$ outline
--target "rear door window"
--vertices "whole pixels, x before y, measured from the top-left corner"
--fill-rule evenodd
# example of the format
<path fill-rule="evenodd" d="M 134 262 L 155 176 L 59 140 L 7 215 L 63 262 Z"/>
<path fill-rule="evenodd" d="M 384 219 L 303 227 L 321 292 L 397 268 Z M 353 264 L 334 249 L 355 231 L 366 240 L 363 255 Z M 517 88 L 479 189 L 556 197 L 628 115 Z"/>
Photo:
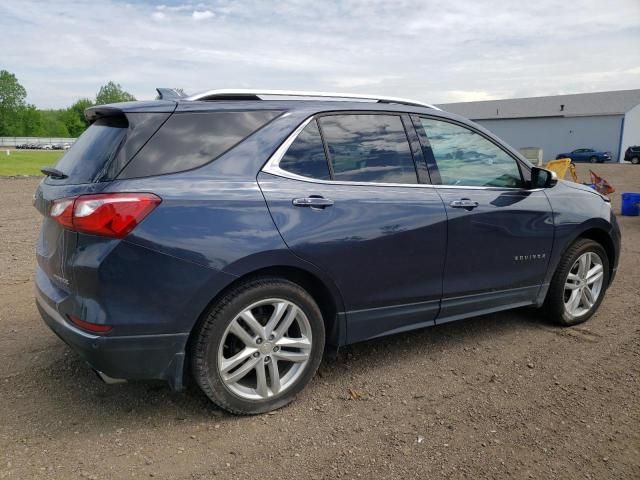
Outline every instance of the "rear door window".
<path fill-rule="evenodd" d="M 381 183 L 418 184 L 417 175 L 407 136 L 400 116 L 388 114 L 342 114 L 323 116 L 319 118 L 320 129 L 329 153 L 334 180 Z"/>
<path fill-rule="evenodd" d="M 303 130 L 291 145 L 278 164 L 280 168 L 289 172 L 302 176 L 319 179 L 330 179 L 330 174 L 323 144 L 318 125 L 316 120 L 312 120 Z"/>
<path fill-rule="evenodd" d="M 216 159 L 280 114 L 279 111 L 258 110 L 260 111 L 227 111 L 188 113 L 174 113 L 144 147 L 123 170 L 118 178 L 134 178 L 179 172 L 199 167 Z"/>

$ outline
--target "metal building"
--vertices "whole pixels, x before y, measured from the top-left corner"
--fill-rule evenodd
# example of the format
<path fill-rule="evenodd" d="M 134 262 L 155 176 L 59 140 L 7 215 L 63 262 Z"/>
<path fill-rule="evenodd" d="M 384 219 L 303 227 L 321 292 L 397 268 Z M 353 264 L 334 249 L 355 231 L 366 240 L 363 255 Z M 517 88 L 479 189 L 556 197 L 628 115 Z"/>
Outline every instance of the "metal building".
<path fill-rule="evenodd" d="M 612 161 L 622 161 L 626 149 L 632 145 L 640 145 L 640 89 L 499 100 L 442 104 L 438 106 L 444 110 L 461 115 L 475 121 L 491 131 L 515 148 L 535 147 L 542 148 L 545 160 L 554 159 L 557 154 L 569 152 L 578 148 L 590 148 L 610 152 L 612 156 Z"/>

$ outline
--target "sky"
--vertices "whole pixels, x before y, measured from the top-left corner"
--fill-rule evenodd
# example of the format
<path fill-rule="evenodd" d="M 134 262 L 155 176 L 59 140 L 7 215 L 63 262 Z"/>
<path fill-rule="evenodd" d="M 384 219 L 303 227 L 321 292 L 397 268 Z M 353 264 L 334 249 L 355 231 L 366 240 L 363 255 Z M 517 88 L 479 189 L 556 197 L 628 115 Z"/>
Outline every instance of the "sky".
<path fill-rule="evenodd" d="M 190 93 L 217 88 L 252 88 L 326 91 L 387 95 L 439 103 L 640 88 L 640 0 L 420 0 L 370 1 L 301 0 L 267 1 L 213 0 L 193 3 L 181 0 L 163 2 L 106 0 L 33 1 L 25 0 L 0 0 L 0 68 L 14 73 L 28 92 L 27 101 L 41 108 L 65 107 L 81 97 L 94 97 L 100 86 L 113 79 L 139 99 L 154 99 L 156 87 L 179 87 Z"/>

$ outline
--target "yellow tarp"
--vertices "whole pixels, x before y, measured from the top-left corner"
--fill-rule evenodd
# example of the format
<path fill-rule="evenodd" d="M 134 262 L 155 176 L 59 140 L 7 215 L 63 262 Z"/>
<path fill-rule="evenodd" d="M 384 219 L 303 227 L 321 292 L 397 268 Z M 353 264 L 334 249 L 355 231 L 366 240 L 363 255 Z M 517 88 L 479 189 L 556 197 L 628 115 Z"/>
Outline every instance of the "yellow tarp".
<path fill-rule="evenodd" d="M 568 169 L 571 174 L 572 178 L 574 182 L 578 182 L 577 172 L 575 166 L 570 158 L 562 158 L 564 159 L 559 159 L 548 162 L 545 166 L 546 169 L 550 170 L 555 172 L 559 179 L 563 179 L 565 176 Z"/>

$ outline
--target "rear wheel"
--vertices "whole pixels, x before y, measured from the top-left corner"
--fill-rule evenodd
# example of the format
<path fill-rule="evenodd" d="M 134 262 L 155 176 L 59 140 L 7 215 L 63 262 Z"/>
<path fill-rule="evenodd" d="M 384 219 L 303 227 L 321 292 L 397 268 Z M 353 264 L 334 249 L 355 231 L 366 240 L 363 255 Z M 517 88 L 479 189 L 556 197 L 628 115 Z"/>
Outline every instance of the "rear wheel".
<path fill-rule="evenodd" d="M 634 164 L 640 164 L 640 158 L 638 157 L 634 157 L 631 159 L 631 163 Z"/>
<path fill-rule="evenodd" d="M 609 262 L 605 251 L 599 243 L 588 239 L 579 239 L 564 254 L 552 279 L 547 296 L 544 307 L 551 320 L 561 325 L 568 326 L 581 323 L 589 319 L 597 309 L 602 301 L 609 281 Z"/>
<path fill-rule="evenodd" d="M 234 289 L 213 306 L 201 326 L 194 347 L 192 359 L 193 370 L 196 381 L 205 394 L 218 406 L 236 414 L 257 414 L 280 408 L 291 402 L 312 378 L 321 361 L 325 339 L 324 324 L 318 306 L 310 295 L 298 285 L 283 279 L 268 278 L 255 280 Z"/>

